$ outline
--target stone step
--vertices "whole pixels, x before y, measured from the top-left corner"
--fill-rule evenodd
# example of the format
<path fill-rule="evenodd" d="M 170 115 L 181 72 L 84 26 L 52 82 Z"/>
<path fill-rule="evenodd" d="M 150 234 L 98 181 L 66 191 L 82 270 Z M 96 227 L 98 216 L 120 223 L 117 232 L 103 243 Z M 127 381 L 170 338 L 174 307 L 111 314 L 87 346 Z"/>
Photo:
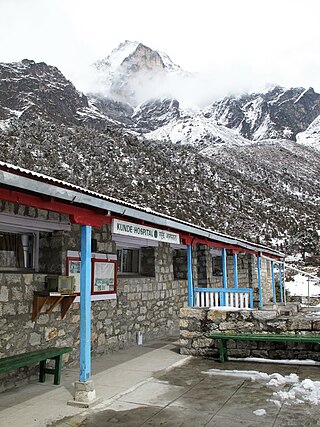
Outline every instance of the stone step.
<path fill-rule="evenodd" d="M 300 310 L 300 304 L 298 303 L 294 303 L 290 302 L 292 303 L 288 303 L 285 305 L 279 305 L 278 308 L 280 315 L 292 315 L 297 314 Z"/>

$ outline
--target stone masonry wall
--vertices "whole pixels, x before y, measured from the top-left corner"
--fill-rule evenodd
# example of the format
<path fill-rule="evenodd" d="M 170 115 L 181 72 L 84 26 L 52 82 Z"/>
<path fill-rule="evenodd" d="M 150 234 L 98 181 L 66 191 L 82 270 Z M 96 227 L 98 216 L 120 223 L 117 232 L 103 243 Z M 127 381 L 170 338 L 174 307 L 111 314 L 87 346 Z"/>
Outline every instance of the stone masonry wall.
<path fill-rule="evenodd" d="M 263 305 L 267 304 L 273 301 L 272 281 L 271 272 L 271 261 L 264 258 L 261 258 L 261 273 L 262 285 Z"/>
<path fill-rule="evenodd" d="M 187 280 L 188 276 L 187 254 L 187 249 L 175 249 L 173 252 L 173 260 L 174 278 L 179 280 L 180 279 Z"/>
<path fill-rule="evenodd" d="M 153 253 L 154 261 L 154 277 L 132 277 L 128 276 L 118 277 L 116 300 L 93 301 L 91 306 L 92 318 L 92 354 L 97 355 L 135 344 L 137 331 L 141 332 L 146 340 L 170 334 L 179 334 L 179 309 L 187 305 L 187 280 L 174 280 L 172 263 L 173 255 L 172 250 L 168 244 L 160 244 Z M 60 306 L 56 307 L 51 314 L 45 314 L 45 305 L 35 323 L 31 321 L 33 298 L 33 291 L 44 289 L 46 272 L 42 263 L 42 274 L 0 273 L 0 358 L 15 354 L 53 346 L 70 346 L 74 349 L 72 353 L 64 355 L 64 365 L 77 363 L 79 356 L 79 303 L 72 304 L 64 319 L 61 319 Z M 52 249 L 63 254 L 59 257 L 49 257 L 50 251 L 46 262 L 49 272 L 65 274 L 65 259 L 67 250 L 80 250 L 80 226 L 73 226 L 72 233 L 62 232 L 44 234 L 43 238 L 48 240 L 48 245 L 44 244 L 43 248 L 48 249 L 53 241 L 60 242 Z M 30 367 L 0 375 L 0 391 L 27 381 L 38 369 Z M 97 250 L 106 253 L 116 253 L 116 245 L 111 240 L 110 226 L 105 226 L 100 230 L 93 230 L 93 238 L 97 240 Z M 57 259 L 62 259 L 58 269 Z M 150 267 L 147 272 L 152 273 Z"/>
<path fill-rule="evenodd" d="M 239 311 L 223 311 L 193 308 L 183 308 L 180 312 L 180 339 L 181 353 L 197 356 L 205 356 L 219 358 L 219 352 L 217 346 L 217 341 L 207 337 L 211 333 L 261 333 L 265 332 L 289 334 L 320 334 L 320 318 L 305 314 L 297 315 L 287 319 L 279 317 L 274 311 L 247 310 Z M 228 343 L 228 356 L 233 357 L 256 357 L 274 359 L 312 359 L 320 362 L 320 343 L 278 343 L 246 341 L 230 341 Z"/>
<path fill-rule="evenodd" d="M 208 247 L 204 245 L 197 245 L 194 249 L 194 254 L 196 255 L 197 259 L 197 265 L 198 283 L 198 287 L 209 287 L 209 280 L 212 276 L 212 272 L 208 270 L 210 266 L 210 255 L 208 249 Z"/>

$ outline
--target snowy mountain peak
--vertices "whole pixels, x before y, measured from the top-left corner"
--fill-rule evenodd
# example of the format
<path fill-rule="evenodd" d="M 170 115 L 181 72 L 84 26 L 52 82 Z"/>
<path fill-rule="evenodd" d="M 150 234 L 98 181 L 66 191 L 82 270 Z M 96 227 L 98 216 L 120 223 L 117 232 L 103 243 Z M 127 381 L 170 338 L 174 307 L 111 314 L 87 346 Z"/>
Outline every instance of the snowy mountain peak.
<path fill-rule="evenodd" d="M 139 42 L 126 40 L 126 41 L 120 44 L 117 48 L 113 49 L 110 55 L 103 59 L 95 62 L 95 67 L 102 72 L 119 72 L 121 68 L 129 72 L 134 73 L 144 70 L 157 71 L 161 70 L 182 72 L 182 69 L 174 63 L 166 53 L 155 50 Z"/>
<path fill-rule="evenodd" d="M 127 40 L 112 51 L 108 57 L 98 61 L 94 65 L 99 73 L 99 80 L 104 88 L 103 92 L 119 101 L 128 102 L 133 105 L 137 105 L 142 100 L 149 98 L 144 94 L 146 83 L 148 94 L 152 90 L 152 86 L 157 86 L 161 80 L 169 73 L 182 73 L 182 69 L 177 65 L 173 63 L 169 56 L 164 53 L 153 49 L 141 43 Z"/>

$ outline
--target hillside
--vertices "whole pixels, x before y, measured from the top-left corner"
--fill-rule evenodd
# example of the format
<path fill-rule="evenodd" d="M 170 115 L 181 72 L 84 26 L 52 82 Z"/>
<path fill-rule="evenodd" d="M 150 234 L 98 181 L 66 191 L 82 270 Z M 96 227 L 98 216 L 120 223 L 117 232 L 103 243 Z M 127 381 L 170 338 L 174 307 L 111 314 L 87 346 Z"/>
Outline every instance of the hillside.
<path fill-rule="evenodd" d="M 289 238 L 307 227 L 317 228 L 320 224 L 319 205 L 320 184 L 318 178 L 319 153 L 290 141 L 275 142 L 271 140 L 263 141 L 252 145 L 219 147 L 209 156 L 200 153 L 193 147 L 160 142 L 142 141 L 130 135 L 113 130 L 98 131 L 82 127 L 71 128 L 37 120 L 27 123 L 17 123 L 0 132 L 1 160 L 43 173 L 125 200 L 223 232 L 252 240 L 290 246 Z"/>

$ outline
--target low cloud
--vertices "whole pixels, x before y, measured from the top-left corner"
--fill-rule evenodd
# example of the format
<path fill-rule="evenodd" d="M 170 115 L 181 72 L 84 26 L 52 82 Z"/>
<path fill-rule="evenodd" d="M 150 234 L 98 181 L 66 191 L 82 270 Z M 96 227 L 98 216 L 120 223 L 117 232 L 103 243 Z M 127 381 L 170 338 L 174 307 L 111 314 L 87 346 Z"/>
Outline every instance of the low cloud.
<path fill-rule="evenodd" d="M 195 73 L 179 72 L 172 72 L 153 74 L 139 72 L 128 77 L 124 75 L 120 78 L 118 74 L 111 75 L 106 72 L 96 70 L 94 66 L 87 67 L 83 66 L 77 68 L 77 72 L 71 78 L 77 88 L 85 93 L 98 93 L 104 96 L 128 101 L 132 104 L 137 105 L 154 98 L 163 98 L 171 97 L 177 99 L 182 107 L 205 107 L 226 96 L 238 96 L 245 93 L 260 92 L 276 85 L 287 87 L 311 87 L 312 79 L 305 79 L 310 64 L 304 61 L 304 66 L 291 66 L 289 60 L 288 68 L 272 66 L 266 67 L 264 62 L 249 63 L 245 62 L 232 62 L 224 63 L 217 61 L 217 64 Z M 118 95 L 113 88 L 117 87 Z M 320 90 L 315 85 L 314 90 Z M 320 74 L 320 61 L 318 66 Z"/>
<path fill-rule="evenodd" d="M 142 73 L 138 73 L 132 77 L 128 78 L 125 76 L 113 76 L 113 79 L 108 75 L 98 71 L 92 66 L 87 68 L 83 67 L 76 75 L 75 81 L 76 87 L 85 93 L 97 93 L 105 97 L 110 97 L 137 105 L 155 98 L 174 98 L 178 100 L 182 107 L 205 107 L 226 96 L 236 96 L 245 93 L 264 90 L 270 86 L 274 86 L 275 82 L 268 82 L 266 85 L 266 76 L 260 76 L 260 78 L 252 78 L 252 73 L 249 67 L 237 67 L 236 73 L 231 69 L 228 71 L 218 68 L 196 73 L 181 73 L 177 72 L 156 74 Z"/>

